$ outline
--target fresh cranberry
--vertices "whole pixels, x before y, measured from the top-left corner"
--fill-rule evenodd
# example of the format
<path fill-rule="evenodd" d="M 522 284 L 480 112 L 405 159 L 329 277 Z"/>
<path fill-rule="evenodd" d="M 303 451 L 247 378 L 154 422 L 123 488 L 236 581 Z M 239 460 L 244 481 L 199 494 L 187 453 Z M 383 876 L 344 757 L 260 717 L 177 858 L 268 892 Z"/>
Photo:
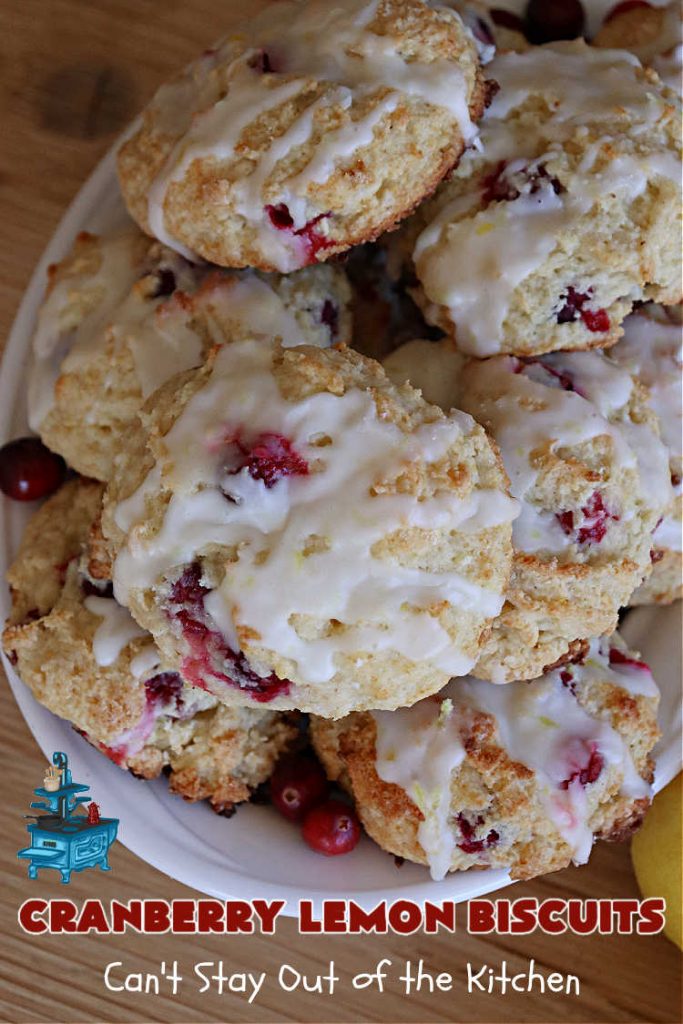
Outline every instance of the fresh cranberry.
<path fill-rule="evenodd" d="M 571 692 L 573 696 L 576 696 L 576 681 L 571 671 L 567 669 L 563 669 L 560 673 L 560 680 L 563 686 L 565 686 Z"/>
<path fill-rule="evenodd" d="M 474 822 L 469 821 L 461 812 L 456 818 L 462 837 L 462 841 L 457 844 L 458 848 L 468 854 L 475 854 L 480 853 L 494 845 L 498 842 L 500 837 L 497 831 L 492 829 L 488 832 L 486 836 L 479 839 L 475 839 L 476 829 L 484 823 L 484 816 L 478 816 Z"/>
<path fill-rule="evenodd" d="M 535 195 L 540 191 L 544 184 L 549 184 L 557 196 L 566 191 L 559 179 L 550 176 L 544 164 L 529 165 L 521 167 L 513 168 L 504 161 L 500 161 L 493 170 L 483 179 L 483 197 L 486 204 L 495 201 L 515 201 L 524 191 L 528 194 Z"/>
<path fill-rule="evenodd" d="M 20 501 L 31 501 L 43 498 L 55 492 L 63 482 L 66 474 L 66 465 L 62 457 L 50 451 L 37 437 L 24 437 L 5 444 L 0 450 L 0 491 L 12 499 Z"/>
<path fill-rule="evenodd" d="M 609 652 L 609 661 L 610 665 L 625 665 L 640 670 L 650 672 L 649 665 L 643 661 L 635 659 L 616 648 L 611 648 Z"/>
<path fill-rule="evenodd" d="M 594 333 L 606 333 L 610 327 L 610 319 L 605 309 L 594 310 L 584 309 L 585 304 L 592 298 L 592 288 L 585 293 L 580 293 L 570 285 L 566 293 L 561 296 L 564 304 L 559 311 L 556 318 L 559 324 L 575 322 L 579 316 L 587 329 Z"/>
<path fill-rule="evenodd" d="M 149 706 L 175 704 L 176 711 L 180 711 L 182 704 L 182 696 L 183 682 L 178 672 L 167 671 L 159 673 L 145 681 L 146 700 Z"/>
<path fill-rule="evenodd" d="M 556 40 L 573 39 L 582 35 L 584 24 L 584 13 L 582 4 L 577 0 L 530 0 L 526 9 L 526 33 L 529 41 L 535 44 L 540 44 Z"/>
<path fill-rule="evenodd" d="M 610 520 L 619 521 L 619 516 L 608 511 L 601 494 L 596 490 L 580 510 L 585 520 L 581 526 L 577 526 L 575 522 L 575 512 L 567 511 L 555 514 L 564 532 L 569 536 L 575 535 L 576 544 L 596 544 L 601 542 L 605 537 Z"/>
<path fill-rule="evenodd" d="M 320 214 L 306 223 L 302 228 L 294 231 L 294 221 L 288 208 L 285 204 L 267 205 L 265 208 L 272 225 L 278 230 L 291 232 L 293 236 L 301 240 L 304 249 L 305 259 L 304 265 L 314 262 L 318 253 L 334 244 L 334 242 L 319 233 L 317 226 L 320 222 L 330 216 L 329 212 Z"/>
<path fill-rule="evenodd" d="M 610 327 L 610 323 L 609 316 L 605 310 L 601 309 L 594 311 L 589 309 L 581 310 L 581 319 L 588 330 L 594 333 L 605 333 L 609 331 Z"/>
<path fill-rule="evenodd" d="M 290 681 L 281 679 L 273 673 L 263 677 L 254 672 L 244 654 L 233 650 L 219 631 L 210 627 L 210 621 L 204 610 L 204 597 L 210 590 L 201 582 L 202 570 L 199 563 L 193 563 L 187 567 L 171 587 L 167 614 L 180 625 L 183 637 L 189 648 L 189 654 L 183 659 L 182 672 L 187 681 L 204 689 L 208 689 L 207 678 L 213 677 L 244 691 L 254 700 L 265 704 L 280 694 L 287 694 L 291 686 Z"/>
<path fill-rule="evenodd" d="M 126 758 L 126 750 L 125 745 L 117 746 L 109 746 L 92 740 L 87 733 L 81 731 L 81 735 L 90 743 L 95 746 L 111 760 L 115 764 L 120 767 L 124 766 Z"/>
<path fill-rule="evenodd" d="M 604 765 L 604 759 L 597 749 L 596 744 L 584 744 L 588 754 L 588 758 L 585 764 L 571 773 L 567 779 L 560 783 L 560 788 L 566 791 L 574 781 L 578 780 L 581 786 L 585 787 L 586 785 L 594 783 L 600 775 Z"/>
<path fill-rule="evenodd" d="M 361 827 L 357 816 L 351 807 L 337 799 L 330 799 L 310 810 L 304 818 L 302 830 L 303 838 L 310 848 L 327 856 L 335 856 L 351 852 L 358 844 L 361 834 Z"/>
<path fill-rule="evenodd" d="M 193 605 L 202 604 L 204 596 L 209 590 L 201 581 L 202 572 L 200 564 L 195 562 L 187 566 L 181 575 L 172 585 L 170 597 L 173 604 Z"/>
<path fill-rule="evenodd" d="M 681 485 L 682 478 L 679 474 L 675 473 L 671 473 L 671 481 L 672 487 L 677 488 Z"/>
<path fill-rule="evenodd" d="M 614 18 L 634 9 L 652 6 L 645 0 L 623 0 L 619 3 L 608 12 L 604 20 L 605 24 Z"/>
<path fill-rule="evenodd" d="M 589 298 L 588 293 L 580 293 L 570 286 L 565 294 L 560 297 L 564 300 L 564 304 L 557 314 L 557 322 L 560 324 L 575 322 L 583 305 Z"/>
<path fill-rule="evenodd" d="M 489 13 L 495 25 L 514 31 L 520 32 L 521 34 L 525 34 L 525 27 L 521 18 L 515 14 L 505 9 L 497 8 L 492 8 Z"/>
<path fill-rule="evenodd" d="M 238 437 L 231 441 L 227 460 L 230 465 L 225 467 L 229 475 L 234 475 L 246 468 L 253 479 L 263 481 L 269 490 L 281 479 L 290 476 L 306 476 L 309 471 L 307 462 L 293 447 L 290 441 L 284 436 L 273 433 L 261 433 L 252 444 L 247 444 Z"/>
<path fill-rule="evenodd" d="M 320 316 L 321 322 L 328 327 L 332 341 L 336 341 L 339 331 L 339 309 L 330 299 L 326 299 L 323 304 Z"/>
<path fill-rule="evenodd" d="M 113 582 L 109 580 L 93 580 L 88 577 L 81 578 L 81 589 L 84 595 L 89 596 L 96 596 L 113 599 L 114 595 L 113 590 Z"/>
<path fill-rule="evenodd" d="M 571 375 L 568 371 L 560 369 L 539 359 L 528 359 L 520 363 L 519 367 L 515 367 L 514 373 L 522 373 L 528 367 L 536 367 L 540 368 L 540 376 L 547 378 L 540 381 L 540 382 L 552 387 L 558 387 L 569 392 L 581 393 L 576 387 L 573 379 Z M 527 377 L 532 380 L 536 379 L 533 373 L 539 371 L 533 371 L 526 374 Z"/>
<path fill-rule="evenodd" d="M 311 757 L 303 756 L 295 756 L 281 760 L 277 765 L 270 780 L 270 790 L 272 802 L 281 814 L 290 821 L 300 822 L 313 807 L 323 802 L 327 796 L 329 787 L 327 779 L 321 765 Z"/>
<path fill-rule="evenodd" d="M 279 230 L 287 230 L 293 227 L 294 222 L 289 210 L 285 204 L 280 204 L 276 206 L 270 205 L 266 207 L 269 218 L 273 226 Z"/>

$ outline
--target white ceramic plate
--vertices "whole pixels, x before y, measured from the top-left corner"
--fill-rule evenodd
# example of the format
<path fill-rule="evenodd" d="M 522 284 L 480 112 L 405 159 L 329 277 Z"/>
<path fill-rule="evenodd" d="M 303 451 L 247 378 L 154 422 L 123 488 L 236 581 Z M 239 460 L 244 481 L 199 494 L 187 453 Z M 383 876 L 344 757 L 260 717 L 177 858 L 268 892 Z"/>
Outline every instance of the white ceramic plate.
<path fill-rule="evenodd" d="M 400 898 L 465 900 L 500 888 L 510 882 L 506 871 L 473 871 L 451 875 L 440 883 L 431 882 L 427 870 L 407 863 L 399 869 L 391 858 L 366 838 L 352 854 L 328 860 L 308 850 L 295 827 L 281 819 L 271 808 L 246 805 L 230 820 L 215 815 L 206 805 L 191 805 L 169 794 L 164 780 L 142 782 L 115 767 L 63 722 L 39 705 L 3 657 L 4 667 L 22 713 L 47 758 L 57 749 L 68 752 L 75 778 L 89 785 L 105 814 L 120 818 L 119 838 L 131 851 L 166 874 L 206 894 L 221 898 L 286 898 L 288 913 L 295 915 L 299 899 L 352 898 L 365 907 Z M 126 218 L 117 188 L 113 150 L 95 171 L 65 215 L 33 275 L 9 337 L 0 375 L 0 442 L 26 434 L 25 382 L 31 335 L 45 285 L 47 266 L 65 256 L 79 230 L 108 231 Z M 629 616 L 626 634 L 653 664 L 663 695 L 665 734 L 659 748 L 656 784 L 660 789 L 680 768 L 680 643 L 679 608 L 663 610 L 644 609 Z M 0 578 L 4 576 L 32 508 L 0 498 Z M 8 609 L 8 591 L 3 582 L 0 591 L 0 619 L 5 619 Z"/>

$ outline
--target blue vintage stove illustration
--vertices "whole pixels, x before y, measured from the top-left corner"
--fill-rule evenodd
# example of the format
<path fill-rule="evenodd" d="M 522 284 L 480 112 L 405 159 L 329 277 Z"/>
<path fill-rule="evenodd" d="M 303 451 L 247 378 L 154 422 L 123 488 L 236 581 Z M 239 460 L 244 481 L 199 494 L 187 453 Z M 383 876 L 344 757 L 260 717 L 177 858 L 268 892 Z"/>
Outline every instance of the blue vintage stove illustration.
<path fill-rule="evenodd" d="M 17 857 L 29 860 L 28 877 L 36 879 L 40 868 L 53 868 L 60 871 L 62 883 L 69 883 L 72 872 L 98 866 L 103 870 L 110 870 L 107 858 L 108 851 L 117 836 L 118 819 L 99 817 L 98 809 L 89 796 L 77 795 L 87 793 L 91 787 L 73 782 L 66 753 L 55 752 L 52 759 L 54 767 L 48 768 L 43 787 L 33 790 L 42 801 L 32 801 L 30 807 L 47 813 L 27 816 L 37 819 L 26 827 L 31 837 L 31 845 L 19 851 Z M 85 803 L 90 805 L 87 816 L 78 812 Z"/>

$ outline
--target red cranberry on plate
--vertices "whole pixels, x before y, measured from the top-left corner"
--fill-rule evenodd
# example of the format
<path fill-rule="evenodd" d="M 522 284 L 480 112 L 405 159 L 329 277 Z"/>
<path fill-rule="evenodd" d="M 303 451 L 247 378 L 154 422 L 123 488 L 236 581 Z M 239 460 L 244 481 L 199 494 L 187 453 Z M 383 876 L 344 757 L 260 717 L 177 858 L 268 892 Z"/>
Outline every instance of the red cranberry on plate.
<path fill-rule="evenodd" d="M 310 848 L 327 856 L 334 856 L 348 853 L 356 847 L 361 835 L 361 827 L 355 811 L 348 805 L 340 800 L 330 799 L 309 811 L 303 822 L 302 834 L 305 841 Z"/>
<path fill-rule="evenodd" d="M 37 437 L 25 437 L 9 442 L 0 449 L 0 489 L 6 496 L 19 501 L 33 501 L 50 495 L 56 491 L 62 483 L 66 474 L 66 465 L 62 457 L 52 452 Z"/>
<path fill-rule="evenodd" d="M 582 4 L 577 0 L 530 0 L 526 10 L 526 33 L 529 41 L 535 44 L 540 44 L 557 40 L 573 39 L 582 35 L 584 27 L 584 12 Z"/>
<path fill-rule="evenodd" d="M 272 803 L 283 816 L 293 822 L 301 821 L 312 808 L 321 803 L 327 796 L 329 788 L 328 781 L 320 764 L 310 756 L 294 756 L 282 759 L 276 767 L 270 781 L 270 791 Z"/>

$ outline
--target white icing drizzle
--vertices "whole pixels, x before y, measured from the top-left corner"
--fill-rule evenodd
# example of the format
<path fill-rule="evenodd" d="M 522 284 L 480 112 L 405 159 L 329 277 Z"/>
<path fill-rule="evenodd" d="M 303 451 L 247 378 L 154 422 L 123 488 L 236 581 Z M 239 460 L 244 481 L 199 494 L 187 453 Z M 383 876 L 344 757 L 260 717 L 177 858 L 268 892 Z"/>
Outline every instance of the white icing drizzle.
<path fill-rule="evenodd" d="M 618 365 L 608 356 L 599 351 L 554 353 L 544 359 L 545 363 L 555 369 L 568 370 L 578 389 L 585 397 L 606 419 L 610 419 L 636 458 L 641 485 L 642 500 L 645 507 L 661 511 L 671 502 L 672 494 L 668 469 L 668 458 L 666 449 L 660 438 L 648 424 L 635 422 L 627 415 L 621 418 L 621 411 L 626 405 L 633 389 L 633 380 L 630 373 Z"/>
<path fill-rule="evenodd" d="M 653 541 L 656 548 L 679 552 L 683 551 L 683 523 L 679 509 L 674 513 L 663 516 L 662 520 L 653 533 Z"/>
<path fill-rule="evenodd" d="M 373 485 L 396 474 L 413 460 L 438 461 L 473 424 L 462 412 L 420 428 L 411 436 L 379 418 L 370 393 L 354 389 L 341 396 L 321 392 L 294 404 L 283 399 L 271 370 L 273 351 L 267 344 L 246 341 L 223 347 L 217 355 L 209 382 L 192 398 L 163 441 L 165 454 L 136 493 L 116 510 L 116 523 L 130 533 L 114 567 L 115 593 L 125 605 L 131 587 L 149 587 L 214 544 L 240 549 L 238 561 L 226 564 L 225 580 L 207 598 L 204 606 L 237 651 L 237 625 L 256 632 L 264 646 L 291 660 L 301 678 L 321 683 L 334 675 L 337 654 L 392 649 L 415 661 L 424 660 L 453 675 L 470 670 L 472 663 L 428 609 L 446 601 L 485 618 L 499 613 L 503 596 L 455 573 L 404 568 L 373 556 L 373 545 L 396 530 L 411 527 L 475 531 L 512 520 L 517 505 L 501 492 L 480 490 L 463 500 L 444 492 L 419 502 L 407 494 L 371 494 Z M 246 428 L 251 436 L 272 432 L 286 437 L 314 470 L 307 475 L 282 478 L 270 489 L 245 470 L 226 477 L 220 467 L 226 452 L 220 440 Z M 173 493 L 158 534 L 143 540 L 138 525 L 144 523 L 144 498 L 159 488 L 161 462 L 172 480 Z M 291 621 L 296 614 L 344 623 L 346 628 L 315 639 L 302 640 Z M 323 539 L 310 554 L 310 538 Z M 320 437 L 331 438 L 331 445 L 317 446 Z"/>
<path fill-rule="evenodd" d="M 398 385 L 408 382 L 414 387 L 420 390 L 425 400 L 440 407 L 447 413 L 457 404 L 455 399 L 457 379 L 462 367 L 462 356 L 448 343 L 413 340 L 402 345 L 383 360 L 385 370 L 392 381 Z"/>
<path fill-rule="evenodd" d="M 34 354 L 29 381 L 29 418 L 32 428 L 37 431 L 54 405 L 56 382 L 61 373 L 78 373 L 112 345 L 115 351 L 127 347 L 133 360 L 136 378 L 143 400 L 174 375 L 201 364 L 204 352 L 201 327 L 210 332 L 216 345 L 236 337 L 255 336 L 280 339 L 285 348 L 303 343 L 302 329 L 274 286 L 251 272 L 233 273 L 216 271 L 209 277 L 205 268 L 194 267 L 168 253 L 178 289 L 169 297 L 152 298 L 135 285 L 144 271 L 134 260 L 133 246 L 141 237 L 134 232 L 102 240 L 100 246 L 101 264 L 91 279 L 78 278 L 74 286 L 67 279 L 58 284 L 43 304 L 34 341 Z M 68 306 L 75 301 L 73 289 L 101 296 L 92 311 L 72 329 L 68 321 Z"/>
<path fill-rule="evenodd" d="M 496 203 L 467 219 L 450 221 L 455 211 L 454 206 L 446 207 L 433 223 L 419 236 L 414 253 L 418 274 L 429 300 L 447 306 L 458 327 L 458 345 L 463 351 L 485 356 L 500 351 L 501 330 L 512 293 L 542 262 L 554 248 L 556 236 L 567 220 L 563 197 L 556 195 L 548 183 L 532 195 L 519 197 L 515 202 Z"/>
<path fill-rule="evenodd" d="M 139 679 L 145 677 L 150 678 L 161 666 L 161 659 L 160 652 L 153 643 L 149 646 L 144 648 L 130 660 L 130 671 L 134 678 Z"/>
<path fill-rule="evenodd" d="M 127 609 L 118 604 L 115 600 L 92 595 L 85 598 L 84 605 L 87 610 L 102 620 L 93 637 L 93 653 L 98 666 L 109 667 L 115 662 L 128 644 L 134 639 L 149 635 L 133 619 Z"/>
<path fill-rule="evenodd" d="M 402 787 L 424 815 L 417 835 L 435 879 L 443 878 L 449 869 L 458 841 L 458 827 L 454 819 L 461 808 L 451 808 L 451 776 L 466 759 L 460 730 L 466 727 L 474 709 L 494 716 L 500 743 L 510 757 L 533 771 L 545 810 L 572 852 L 575 864 L 587 861 L 594 837 L 589 825 L 591 809 L 588 793 L 577 777 L 563 789 L 563 784 L 585 764 L 587 752 L 594 746 L 608 768 L 615 768 L 621 776 L 621 793 L 631 799 L 650 798 L 650 787 L 639 775 L 627 745 L 617 731 L 607 723 L 589 715 L 561 679 L 562 668 L 531 682 L 518 682 L 497 686 L 467 677 L 452 680 L 439 695 L 397 712 L 373 712 L 377 730 L 375 769 L 381 779 Z M 618 686 L 633 695 L 656 699 L 659 692 L 648 669 L 609 662 L 609 650 L 615 647 L 627 654 L 624 643 L 616 634 L 608 639 L 592 640 L 585 664 L 569 666 L 576 684 L 593 680 Z"/>
<path fill-rule="evenodd" d="M 511 357 L 498 357 L 485 362 L 468 364 L 460 401 L 482 422 L 486 423 L 497 443 L 509 478 L 511 494 L 522 503 L 522 514 L 513 524 L 513 544 L 516 550 L 532 553 L 541 550 L 557 552 L 567 547 L 570 542 L 552 513 L 539 510 L 528 497 L 539 474 L 531 454 L 535 451 L 573 446 L 605 434 L 612 439 L 617 465 L 636 468 L 636 456 L 623 434 L 622 425 L 610 423 L 594 404 L 578 394 L 547 385 L 533 376 L 536 364 L 532 364 L 520 373 L 516 373 L 517 361 Z M 544 358 L 543 363 L 564 362 L 569 354 L 564 353 Z M 583 351 L 579 357 L 591 363 L 604 357 Z M 648 432 L 653 444 L 652 457 L 656 459 L 659 440 Z M 472 391 L 477 394 L 477 400 L 468 399 Z M 625 383 L 619 374 L 619 390 Z M 604 401 L 608 406 L 612 400 L 605 397 Z M 497 396 L 487 400 L 486 394 Z"/>
<path fill-rule="evenodd" d="M 310 341 L 302 337 L 302 331 L 295 317 L 275 289 L 263 280 L 252 274 L 218 278 L 214 288 L 203 288 L 200 300 L 203 314 L 218 344 L 228 339 L 259 336 L 269 340 L 278 338 L 284 347 L 292 347 Z"/>
<path fill-rule="evenodd" d="M 397 784 L 405 791 L 424 816 L 418 827 L 418 840 L 424 852 L 434 880 L 443 879 L 449 870 L 456 845 L 454 832 L 449 820 L 451 799 L 450 778 L 466 757 L 461 739 L 456 715 L 442 713 L 448 710 L 437 698 L 428 698 L 409 708 L 388 712 L 373 712 L 377 730 L 376 747 L 376 771 L 384 781 Z"/>
<path fill-rule="evenodd" d="M 417 271 L 428 302 L 446 307 L 456 327 L 459 348 L 481 357 L 500 352 L 501 336 L 513 293 L 555 249 L 557 236 L 590 210 L 603 193 L 616 193 L 631 202 L 645 191 L 649 180 L 661 175 L 679 184 L 681 170 L 674 154 L 612 155 L 604 168 L 594 167 L 599 156 L 615 151 L 614 117 L 627 108 L 645 133 L 665 110 L 665 100 L 636 76 L 639 60 L 626 52 L 587 48 L 577 51 L 563 43 L 547 47 L 534 47 L 526 53 L 505 53 L 495 57 L 489 71 L 500 87 L 481 125 L 481 146 L 489 169 L 505 160 L 507 176 L 550 161 L 577 132 L 589 126 L 600 129 L 601 137 L 592 145 L 578 170 L 582 180 L 556 195 L 550 180 L 539 178 L 533 185 L 515 180 L 520 195 L 514 200 L 492 202 L 484 209 L 467 216 L 481 201 L 481 155 L 473 149 L 463 157 L 462 167 L 471 167 L 472 188 L 445 206 L 419 236 L 413 254 Z M 554 111 L 549 118 L 523 118 L 519 125 L 505 119 L 533 95 L 542 96 Z"/>
<path fill-rule="evenodd" d="M 611 358 L 639 380 L 647 389 L 649 405 L 658 418 L 662 438 L 668 450 L 670 474 L 680 477 L 683 473 L 683 398 L 681 384 L 681 374 L 683 367 L 683 329 L 676 311 L 650 304 L 624 320 L 624 337 L 610 352 Z M 683 551 L 683 523 L 681 519 L 681 497 L 680 484 L 672 489 L 669 507 L 653 535 L 655 547 L 678 552 Z M 649 452 L 643 449 L 643 461 L 649 460 Z"/>
<path fill-rule="evenodd" d="M 610 357 L 638 378 L 648 390 L 650 406 L 659 419 L 662 437 L 670 452 L 673 460 L 680 460 L 683 456 L 683 401 L 681 391 L 681 373 L 683 369 L 683 329 L 680 323 L 668 319 L 663 307 L 647 306 L 626 318 L 623 325 L 624 335 L 618 344 L 610 350 Z"/>
<path fill-rule="evenodd" d="M 292 232 L 277 231 L 270 222 L 261 194 L 275 166 L 310 139 L 317 111 L 334 103 L 351 115 L 353 100 L 374 96 L 380 89 L 391 90 L 368 114 L 326 134 L 306 167 L 285 183 L 281 195 L 271 200 L 271 205 L 286 204 L 298 231 L 312 218 L 328 211 L 313 208 L 308 198 L 309 185 L 326 181 L 338 165 L 371 143 L 376 126 L 396 108 L 402 95 L 412 96 L 449 110 L 467 143 L 473 140 L 477 132 L 469 117 L 466 80 L 455 61 L 438 60 L 428 64 L 404 60 L 398 51 L 398 39 L 390 35 L 379 36 L 367 29 L 379 4 L 362 0 L 309 0 L 274 4 L 245 26 L 247 52 L 230 63 L 222 78 L 221 99 L 213 82 L 224 51 L 220 49 L 210 60 L 193 64 L 187 72 L 196 92 L 195 116 L 188 118 L 191 89 L 176 84 L 161 89 L 153 105 L 161 112 L 177 102 L 181 109 L 177 127 L 182 134 L 150 189 L 148 201 L 148 220 L 154 236 L 187 256 L 187 250 L 170 236 L 165 224 L 164 204 L 169 185 L 182 179 L 194 160 L 210 158 L 220 163 L 235 159 L 243 131 L 255 120 L 300 95 L 314 80 L 338 86 L 327 95 L 309 104 L 282 136 L 276 137 L 260 156 L 251 175 L 239 181 L 232 191 L 235 209 L 253 225 L 272 262 L 285 273 L 301 265 L 303 241 Z M 261 54 L 272 51 L 285 68 L 286 80 L 253 66 Z M 233 52 L 233 40 L 228 40 L 229 52 Z"/>

